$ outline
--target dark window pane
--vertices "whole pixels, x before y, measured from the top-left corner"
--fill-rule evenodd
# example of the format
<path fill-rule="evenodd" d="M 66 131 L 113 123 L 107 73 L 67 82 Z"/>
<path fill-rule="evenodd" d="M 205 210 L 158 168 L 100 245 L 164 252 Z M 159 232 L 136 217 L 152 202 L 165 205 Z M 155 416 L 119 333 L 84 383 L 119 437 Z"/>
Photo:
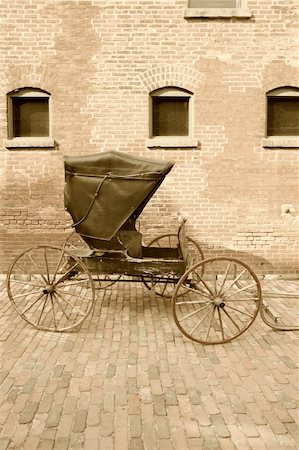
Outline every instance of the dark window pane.
<path fill-rule="evenodd" d="M 236 0 L 189 0 L 189 7 L 194 8 L 236 8 L 237 2 Z"/>
<path fill-rule="evenodd" d="M 34 137 L 49 136 L 49 115 L 48 98 L 12 98 L 13 112 L 13 137 Z"/>
<path fill-rule="evenodd" d="M 299 135 L 299 98 L 295 97 L 268 97 L 268 110 L 267 133 L 268 136 L 295 136 Z"/>
<path fill-rule="evenodd" d="M 187 136 L 189 133 L 188 120 L 188 114 L 189 98 L 179 97 L 153 97 L 153 136 Z"/>

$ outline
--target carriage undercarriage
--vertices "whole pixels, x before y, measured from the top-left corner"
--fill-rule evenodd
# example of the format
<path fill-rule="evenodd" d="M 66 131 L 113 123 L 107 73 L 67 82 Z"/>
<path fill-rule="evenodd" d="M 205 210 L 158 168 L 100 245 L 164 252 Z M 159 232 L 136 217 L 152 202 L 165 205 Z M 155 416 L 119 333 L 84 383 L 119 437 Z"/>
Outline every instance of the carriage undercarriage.
<path fill-rule="evenodd" d="M 228 342 L 238 337 L 250 327 L 259 313 L 266 324 L 276 330 L 295 330 L 297 326 L 280 323 L 280 318 L 273 314 L 272 309 L 262 299 L 262 292 L 259 279 L 246 264 L 235 258 L 216 257 L 202 260 L 202 252 L 197 254 L 193 253 L 188 267 L 177 248 L 144 247 L 144 253 L 150 255 L 141 260 L 108 253 L 103 257 L 87 251 L 86 247 L 75 249 L 65 245 L 61 248 L 50 246 L 36 246 L 23 253 L 12 264 L 7 280 L 8 294 L 15 309 L 29 323 L 39 329 L 58 332 L 76 330 L 85 319 L 92 313 L 99 294 L 117 283 L 141 283 L 147 289 L 154 291 L 156 295 L 170 300 L 173 317 L 178 328 L 189 339 L 204 344 L 219 344 Z M 266 296 L 293 297 L 297 294 L 265 292 Z"/>

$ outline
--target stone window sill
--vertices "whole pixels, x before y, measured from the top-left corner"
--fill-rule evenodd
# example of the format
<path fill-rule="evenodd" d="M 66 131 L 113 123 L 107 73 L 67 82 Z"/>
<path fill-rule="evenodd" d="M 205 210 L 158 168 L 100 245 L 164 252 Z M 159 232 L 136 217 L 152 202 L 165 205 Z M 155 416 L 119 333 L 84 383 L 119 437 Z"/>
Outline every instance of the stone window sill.
<path fill-rule="evenodd" d="M 212 19 L 223 18 L 234 18 L 247 19 L 252 17 L 252 14 L 250 10 L 239 8 L 204 8 L 206 9 L 200 8 L 187 8 L 184 12 L 184 18 L 188 19 L 189 18 L 208 18 Z"/>
<path fill-rule="evenodd" d="M 9 149 L 18 149 L 39 148 L 46 149 L 55 148 L 55 142 L 53 138 L 47 137 L 18 137 L 16 138 L 10 139 L 6 139 L 4 142 L 4 146 Z"/>
<path fill-rule="evenodd" d="M 198 140 L 190 137 L 153 137 L 155 138 L 148 139 L 146 143 L 147 147 L 150 148 L 198 148 Z"/>
<path fill-rule="evenodd" d="M 264 138 L 262 141 L 262 146 L 265 148 L 295 148 L 299 149 L 299 137 L 295 136 L 294 137 L 290 136 L 274 136 L 272 137 Z"/>

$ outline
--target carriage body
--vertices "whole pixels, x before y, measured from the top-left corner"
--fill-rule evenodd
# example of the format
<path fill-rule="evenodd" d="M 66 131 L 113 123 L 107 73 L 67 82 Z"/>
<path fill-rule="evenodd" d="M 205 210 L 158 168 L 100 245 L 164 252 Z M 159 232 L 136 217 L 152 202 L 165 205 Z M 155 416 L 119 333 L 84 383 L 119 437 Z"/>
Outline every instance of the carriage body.
<path fill-rule="evenodd" d="M 150 199 L 154 194 L 174 165 L 168 162 L 154 161 L 128 156 L 118 152 L 106 152 L 101 154 L 84 156 L 70 157 L 65 157 L 65 187 L 64 196 L 66 209 L 72 217 L 75 230 L 87 244 L 91 250 L 125 253 L 129 256 L 143 258 L 141 246 L 142 236 L 136 229 L 136 221 Z"/>
<path fill-rule="evenodd" d="M 75 251 L 76 255 L 83 259 L 85 264 L 92 273 L 104 275 L 126 275 L 132 277 L 141 277 L 151 278 L 166 274 L 178 278 L 186 271 L 187 256 L 184 244 L 184 225 L 178 229 L 177 247 L 147 247 L 142 244 L 142 235 L 136 228 L 136 221 L 173 166 L 171 162 L 156 161 L 128 156 L 118 152 L 108 152 L 103 154 L 65 158 L 65 207 L 72 217 L 74 228 L 89 248 L 81 247 Z"/>

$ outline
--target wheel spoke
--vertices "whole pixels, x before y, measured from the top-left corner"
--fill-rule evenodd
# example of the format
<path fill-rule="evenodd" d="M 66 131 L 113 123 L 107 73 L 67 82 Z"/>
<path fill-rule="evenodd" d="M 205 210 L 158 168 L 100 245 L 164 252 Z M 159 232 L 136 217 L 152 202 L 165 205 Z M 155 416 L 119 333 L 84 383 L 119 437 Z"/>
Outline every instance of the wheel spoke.
<path fill-rule="evenodd" d="M 238 325 L 228 312 L 227 312 L 225 308 L 222 308 L 222 310 L 231 321 L 236 327 L 240 332 L 240 327 Z"/>
<path fill-rule="evenodd" d="M 178 306 L 183 305 L 185 306 L 191 304 L 207 304 L 212 302 L 210 301 L 186 301 L 182 302 L 176 302 L 175 304 Z"/>
<path fill-rule="evenodd" d="M 15 299 L 31 295 L 35 295 L 41 292 L 40 290 L 33 292 L 29 292 L 21 294 L 19 294 L 15 296 L 14 295 L 14 299 Z M 43 292 L 42 295 L 44 295 Z"/>
<path fill-rule="evenodd" d="M 213 264 L 211 264 L 211 267 L 213 275 L 212 275 L 214 282 L 215 295 L 217 296 L 218 295 L 217 292 L 217 278 L 214 268 Z"/>
<path fill-rule="evenodd" d="M 29 272 L 22 267 L 17 263 L 15 263 L 16 268 L 17 267 L 23 272 L 31 278 L 32 277 L 36 279 L 42 287 L 43 284 L 39 278 L 34 274 L 29 273 Z"/>
<path fill-rule="evenodd" d="M 87 297 L 83 295 L 79 294 L 81 293 L 76 293 L 75 291 L 69 292 L 65 291 L 61 291 L 61 287 L 62 288 L 65 286 L 60 286 L 59 289 L 60 293 L 65 295 L 69 295 L 73 297 L 76 296 L 77 298 L 84 299 L 90 301 L 93 299 L 91 297 Z M 58 293 L 58 289 L 56 288 L 55 292 Z"/>
<path fill-rule="evenodd" d="M 83 316 L 86 315 L 83 312 L 69 301 L 64 298 L 56 291 L 56 293 L 62 301 L 66 302 L 69 306 L 71 306 L 74 311 L 79 314 Z M 91 300 L 90 297 L 89 300 Z"/>
<path fill-rule="evenodd" d="M 218 308 L 218 316 L 221 329 L 221 332 L 223 340 L 225 340 L 224 330 L 221 316 L 220 308 L 218 306 L 217 310 Z"/>
<path fill-rule="evenodd" d="M 226 308 L 228 308 L 238 312 L 251 318 L 252 318 L 252 315 L 249 314 L 237 308 L 229 306 L 230 305 L 226 305 Z"/>
<path fill-rule="evenodd" d="M 211 330 L 212 322 L 213 322 L 216 308 L 215 304 L 212 311 L 212 314 L 208 328 L 207 332 L 205 337 L 206 341 L 208 340 L 210 331 Z"/>
<path fill-rule="evenodd" d="M 50 282 L 49 267 L 48 262 L 46 250 L 45 246 L 44 248 L 44 257 L 46 266 L 47 280 L 49 284 Z"/>
<path fill-rule="evenodd" d="M 209 304 L 207 305 L 206 305 L 188 314 L 179 320 L 181 322 L 190 317 L 200 312 L 210 306 Z"/>
<path fill-rule="evenodd" d="M 213 307 L 214 306 L 210 306 L 210 308 L 206 313 L 199 321 L 193 329 L 192 329 L 190 333 L 191 337 L 192 335 L 196 330 L 199 326 L 204 320 L 208 315 L 212 309 Z"/>
<path fill-rule="evenodd" d="M 58 305 L 62 312 L 65 317 L 69 320 L 70 316 L 71 315 L 67 315 L 65 310 L 62 306 L 59 300 L 58 296 L 56 292 L 53 293 L 54 299 Z"/>
<path fill-rule="evenodd" d="M 65 287 L 65 288 L 70 286 L 77 285 L 81 283 L 88 283 L 88 279 L 87 278 L 85 279 L 79 280 L 69 283 L 68 284 L 68 280 L 65 280 L 65 284 L 63 286 L 59 286 L 59 288 Z M 54 285 L 56 286 L 61 283 L 58 282 Z M 74 279 L 70 279 L 69 281 L 73 280 Z"/>
<path fill-rule="evenodd" d="M 246 271 L 246 269 L 244 269 L 232 282 L 230 285 L 223 290 L 222 291 L 221 293 L 223 294 L 224 293 L 233 287 L 237 282 L 244 274 Z"/>
<path fill-rule="evenodd" d="M 253 300 L 256 301 L 260 298 L 256 297 L 241 298 L 235 299 L 231 299 L 227 297 L 225 297 L 225 301 L 228 302 L 234 302 L 232 303 L 239 302 L 244 302 L 249 303 L 247 302 Z"/>
<path fill-rule="evenodd" d="M 50 297 L 52 308 L 51 307 L 53 317 L 53 321 L 55 330 L 57 330 L 57 324 L 56 322 L 55 311 L 53 297 L 51 293 L 50 292 Z"/>
<path fill-rule="evenodd" d="M 61 263 L 64 253 L 65 251 L 63 246 L 58 262 L 58 263 L 54 271 L 53 280 L 52 278 L 52 283 L 54 283 L 56 279 L 56 276 L 58 272 L 59 267 Z"/>
<path fill-rule="evenodd" d="M 78 264 L 78 262 L 75 263 L 77 264 L 75 264 L 64 274 L 62 276 L 59 280 L 55 282 L 52 286 L 55 287 L 59 284 L 67 280 L 68 275 L 71 273 Z"/>
<path fill-rule="evenodd" d="M 40 296 L 30 305 L 24 310 L 22 311 L 22 315 L 23 315 L 30 309 L 43 297 L 44 293 L 42 292 Z"/>
<path fill-rule="evenodd" d="M 49 294 L 47 294 L 45 299 L 44 302 L 39 318 L 37 322 L 38 327 L 39 326 L 41 318 L 46 306 L 46 304 L 48 300 Z"/>
<path fill-rule="evenodd" d="M 37 283 L 21 280 L 12 279 L 11 281 L 10 279 L 10 284 L 15 283 L 24 284 L 30 286 L 37 287 Z M 44 285 L 40 284 L 41 287 Z"/>
<path fill-rule="evenodd" d="M 36 262 L 32 256 L 31 253 L 27 253 L 27 255 L 30 259 L 36 268 L 37 269 L 37 273 L 42 277 L 46 284 L 48 283 L 48 282 L 44 275 L 41 273 L 39 268 Z"/>
<path fill-rule="evenodd" d="M 65 261 L 58 271 L 57 270 L 57 274 L 59 274 L 59 275 L 63 273 L 63 272 L 66 268 L 68 265 L 68 261 Z"/>
<path fill-rule="evenodd" d="M 226 268 L 224 276 L 220 287 L 218 295 L 220 295 L 222 292 L 224 286 L 226 282 L 228 275 L 229 272 L 231 267 L 231 262 L 229 262 Z"/>
<path fill-rule="evenodd" d="M 225 299 L 228 299 L 235 295 L 240 293 L 241 292 L 245 291 L 250 288 L 257 285 L 255 284 L 257 283 L 253 283 L 249 285 L 244 287 L 244 288 L 239 289 L 238 291 L 232 293 L 225 297 Z"/>
<path fill-rule="evenodd" d="M 183 288 L 189 291 L 196 293 L 198 295 L 208 298 L 210 301 L 211 299 L 209 295 L 208 297 L 208 294 L 202 292 L 201 290 L 192 288 L 191 287 L 186 285 L 187 284 L 182 284 L 182 288 Z"/>
<path fill-rule="evenodd" d="M 206 283 L 203 279 L 201 275 L 197 274 L 200 280 L 212 296 L 214 296 L 214 294 Z"/>

